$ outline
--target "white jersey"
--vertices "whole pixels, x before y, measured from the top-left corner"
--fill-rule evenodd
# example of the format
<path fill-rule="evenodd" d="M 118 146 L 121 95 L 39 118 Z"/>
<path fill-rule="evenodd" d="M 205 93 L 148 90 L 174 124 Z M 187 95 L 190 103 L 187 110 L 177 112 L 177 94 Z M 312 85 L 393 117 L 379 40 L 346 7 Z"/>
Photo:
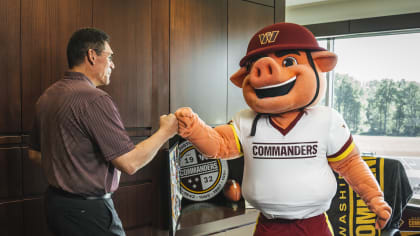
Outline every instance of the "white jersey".
<path fill-rule="evenodd" d="M 252 205 L 261 211 L 267 218 L 304 219 L 321 214 L 329 209 L 330 203 L 336 192 L 336 179 L 327 161 L 337 161 L 343 159 L 352 150 L 354 146 L 350 132 L 341 116 L 338 112 L 328 107 L 319 106 L 307 109 L 301 113 L 287 129 L 282 129 L 270 120 L 269 116 L 263 115 L 258 121 L 255 136 L 250 136 L 251 127 L 256 114 L 253 110 L 244 110 L 235 114 L 232 124 L 241 145 L 245 159 L 242 192 L 244 198 Z"/>

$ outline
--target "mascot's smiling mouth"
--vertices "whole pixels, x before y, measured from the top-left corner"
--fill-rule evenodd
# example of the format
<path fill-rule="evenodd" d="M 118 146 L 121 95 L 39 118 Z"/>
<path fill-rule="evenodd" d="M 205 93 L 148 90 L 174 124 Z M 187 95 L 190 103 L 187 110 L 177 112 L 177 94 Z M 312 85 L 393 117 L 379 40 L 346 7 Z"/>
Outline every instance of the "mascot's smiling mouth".
<path fill-rule="evenodd" d="M 292 89 L 294 85 L 296 80 L 296 76 L 282 83 L 274 85 L 267 86 L 256 89 L 254 89 L 258 98 L 274 97 L 278 96 L 282 96 L 288 94 L 291 89 Z"/>

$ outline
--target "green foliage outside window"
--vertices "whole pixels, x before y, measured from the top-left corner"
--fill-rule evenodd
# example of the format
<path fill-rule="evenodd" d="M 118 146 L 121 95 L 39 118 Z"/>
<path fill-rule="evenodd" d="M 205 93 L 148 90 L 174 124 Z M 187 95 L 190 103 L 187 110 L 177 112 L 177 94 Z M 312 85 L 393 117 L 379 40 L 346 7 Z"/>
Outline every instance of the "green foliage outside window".
<path fill-rule="evenodd" d="M 336 73 L 334 81 L 334 108 L 342 114 L 353 134 L 376 135 L 399 136 L 420 136 L 420 83 L 411 81 L 386 79 L 370 81 L 363 85 L 357 80 L 346 74 Z"/>

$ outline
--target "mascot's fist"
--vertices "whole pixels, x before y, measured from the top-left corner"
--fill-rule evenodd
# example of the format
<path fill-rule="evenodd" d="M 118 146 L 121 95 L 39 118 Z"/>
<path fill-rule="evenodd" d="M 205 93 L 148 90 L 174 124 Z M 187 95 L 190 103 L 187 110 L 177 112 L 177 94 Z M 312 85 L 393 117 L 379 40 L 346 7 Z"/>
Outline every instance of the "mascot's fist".
<path fill-rule="evenodd" d="M 372 199 L 368 205 L 369 209 L 377 215 L 376 226 L 377 229 L 383 229 L 386 225 L 391 216 L 392 211 L 390 206 L 384 201 L 382 197 L 377 197 L 373 199 Z"/>
<path fill-rule="evenodd" d="M 192 132 L 194 124 L 199 120 L 197 116 L 192 110 L 191 108 L 187 107 L 182 107 L 184 108 L 179 108 L 175 113 L 175 115 L 178 120 L 178 131 L 179 135 L 185 138 L 190 136 Z"/>
<path fill-rule="evenodd" d="M 233 202 L 236 202 L 240 200 L 241 198 L 241 189 L 239 183 L 232 179 L 229 179 L 225 185 L 223 191 L 225 197 L 229 200 Z"/>

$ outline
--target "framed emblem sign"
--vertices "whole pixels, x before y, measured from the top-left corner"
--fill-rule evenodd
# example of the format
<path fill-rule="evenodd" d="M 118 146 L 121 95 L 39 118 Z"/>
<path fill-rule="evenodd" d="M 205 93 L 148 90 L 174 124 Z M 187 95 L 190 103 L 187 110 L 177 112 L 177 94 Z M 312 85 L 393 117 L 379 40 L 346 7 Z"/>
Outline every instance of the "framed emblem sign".
<path fill-rule="evenodd" d="M 179 144 L 180 171 L 179 175 L 180 179 L 181 191 L 183 197 L 192 201 L 205 201 L 210 199 L 217 195 L 223 188 L 228 178 L 228 164 L 226 160 L 216 159 L 211 159 L 206 157 L 196 150 L 194 146 L 188 141 L 184 141 Z"/>

